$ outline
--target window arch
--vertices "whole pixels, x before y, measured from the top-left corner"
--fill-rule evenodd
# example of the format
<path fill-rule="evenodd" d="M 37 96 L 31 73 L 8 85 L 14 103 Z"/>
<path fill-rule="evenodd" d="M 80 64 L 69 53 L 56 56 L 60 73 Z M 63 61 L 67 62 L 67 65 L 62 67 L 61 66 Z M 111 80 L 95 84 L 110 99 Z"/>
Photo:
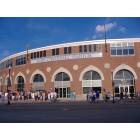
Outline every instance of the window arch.
<path fill-rule="evenodd" d="M 102 83 L 102 79 L 100 74 L 96 71 L 92 70 L 90 70 L 86 71 L 83 75 L 82 79 L 82 83 L 83 93 L 86 94 L 90 92 L 92 90 L 101 92 Z"/>
<path fill-rule="evenodd" d="M 101 80 L 101 77 L 98 72 L 91 70 L 89 71 L 88 71 L 84 74 L 83 79 L 84 80 Z"/>
<path fill-rule="evenodd" d="M 59 72 L 61 73 L 56 74 L 55 81 L 70 81 L 70 78 L 68 74 L 64 72 Z"/>
<path fill-rule="evenodd" d="M 134 77 L 132 73 L 133 72 L 131 72 L 127 70 L 123 69 L 123 70 L 118 71 L 114 77 L 114 79 L 127 79 L 125 80 L 129 79 L 133 79 Z"/>
<path fill-rule="evenodd" d="M 114 76 L 114 80 L 113 78 L 115 91 L 116 96 L 120 96 L 119 95 L 121 91 L 126 92 L 125 94 L 128 93 L 126 94 L 134 93 L 135 91 L 135 78 L 132 72 L 126 69 L 122 69 L 118 71 L 117 71 L 115 75 Z"/>
<path fill-rule="evenodd" d="M 42 75 L 40 74 L 35 74 L 33 78 L 33 83 L 44 82 L 44 79 Z"/>

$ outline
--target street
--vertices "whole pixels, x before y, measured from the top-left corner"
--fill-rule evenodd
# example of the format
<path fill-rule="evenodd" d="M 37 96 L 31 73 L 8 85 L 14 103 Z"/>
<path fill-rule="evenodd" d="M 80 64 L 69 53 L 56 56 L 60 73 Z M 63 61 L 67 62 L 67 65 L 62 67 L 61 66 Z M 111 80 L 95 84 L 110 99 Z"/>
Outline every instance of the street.
<path fill-rule="evenodd" d="M 90 104 L 86 102 L 61 102 L 57 103 L 15 103 L 10 105 L 2 104 L 0 106 L 0 122 L 3 123 L 139 123 L 140 121 L 140 104 L 139 102 L 135 103 L 127 103 L 129 104 L 122 103 L 118 103 L 112 104 L 111 102 L 109 103 L 102 103 Z"/>

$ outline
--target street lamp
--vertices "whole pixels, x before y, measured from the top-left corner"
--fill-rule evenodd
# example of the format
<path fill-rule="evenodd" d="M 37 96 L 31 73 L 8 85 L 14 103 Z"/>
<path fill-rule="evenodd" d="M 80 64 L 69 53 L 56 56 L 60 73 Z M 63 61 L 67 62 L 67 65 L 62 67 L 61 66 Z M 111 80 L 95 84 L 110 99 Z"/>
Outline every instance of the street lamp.
<path fill-rule="evenodd" d="M 8 105 L 10 105 L 10 93 L 9 86 L 11 89 L 11 82 L 10 78 L 11 70 L 11 66 L 9 64 L 8 71 L 9 69 L 9 74 L 8 78 L 7 87 L 8 99 Z"/>
<path fill-rule="evenodd" d="M 112 79 L 112 89 L 113 99 L 112 103 L 115 103 L 115 99 L 114 90 L 114 83 L 113 74 L 113 70 L 111 71 Z"/>
<path fill-rule="evenodd" d="M 2 91 L 2 78 L 0 79 L 1 85 L 1 93 Z"/>

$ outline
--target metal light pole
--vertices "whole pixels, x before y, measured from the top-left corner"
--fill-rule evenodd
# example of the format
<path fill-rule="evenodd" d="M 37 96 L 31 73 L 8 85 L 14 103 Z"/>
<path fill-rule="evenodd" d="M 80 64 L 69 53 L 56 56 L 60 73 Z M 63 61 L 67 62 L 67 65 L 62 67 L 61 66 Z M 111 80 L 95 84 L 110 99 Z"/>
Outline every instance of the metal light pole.
<path fill-rule="evenodd" d="M 2 91 L 2 78 L 0 79 L 1 81 L 1 93 Z"/>
<path fill-rule="evenodd" d="M 113 99 L 112 103 L 115 103 L 115 99 L 114 90 L 114 85 L 113 74 L 113 70 L 111 71 L 112 79 L 112 89 Z"/>
<path fill-rule="evenodd" d="M 105 44 L 105 50 L 107 53 L 107 49 L 106 38 L 106 25 L 104 23 L 104 32 Z"/>
<path fill-rule="evenodd" d="M 9 72 L 8 81 L 7 86 L 8 98 L 8 105 L 10 105 L 10 93 L 9 86 L 11 89 L 11 82 L 10 78 L 11 72 L 11 67 L 10 64 L 8 68 Z"/>

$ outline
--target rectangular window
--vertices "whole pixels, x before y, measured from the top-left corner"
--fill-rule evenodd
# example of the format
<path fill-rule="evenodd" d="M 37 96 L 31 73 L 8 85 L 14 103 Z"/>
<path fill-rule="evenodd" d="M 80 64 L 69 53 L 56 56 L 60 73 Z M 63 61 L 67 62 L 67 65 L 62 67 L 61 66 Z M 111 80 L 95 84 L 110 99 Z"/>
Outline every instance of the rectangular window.
<path fill-rule="evenodd" d="M 11 66 L 12 68 L 13 64 L 12 60 L 8 60 L 5 65 L 7 69 L 9 66 Z"/>
<path fill-rule="evenodd" d="M 21 65 L 26 64 L 26 57 L 24 56 L 19 56 L 21 57 L 17 57 L 16 60 L 16 65 Z"/>
<path fill-rule="evenodd" d="M 52 49 L 52 55 L 55 55 L 55 49 Z"/>
<path fill-rule="evenodd" d="M 84 52 L 87 52 L 87 47 L 88 46 L 84 45 Z"/>
<path fill-rule="evenodd" d="M 111 48 L 111 55 L 117 55 L 116 49 L 115 48 Z"/>
<path fill-rule="evenodd" d="M 82 46 L 79 46 L 79 50 L 80 54 L 82 51 L 83 53 Z"/>
<path fill-rule="evenodd" d="M 93 47 L 95 49 L 93 49 L 95 53 L 97 50 L 97 45 L 95 43 Z"/>
<path fill-rule="evenodd" d="M 33 53 L 31 53 L 31 59 L 33 59 Z"/>
<path fill-rule="evenodd" d="M 52 49 L 52 55 L 59 55 L 59 48 L 55 49 Z"/>
<path fill-rule="evenodd" d="M 59 48 L 57 48 L 56 51 L 56 55 L 59 55 Z"/>
<path fill-rule="evenodd" d="M 117 49 L 117 55 L 122 55 L 122 49 Z"/>
<path fill-rule="evenodd" d="M 67 47 L 65 47 L 64 50 L 64 54 L 67 54 Z"/>
<path fill-rule="evenodd" d="M 123 55 L 128 55 L 128 49 L 123 49 Z"/>
<path fill-rule="evenodd" d="M 37 56 L 37 53 L 35 51 L 34 53 L 34 58 L 38 57 Z"/>
<path fill-rule="evenodd" d="M 70 54 L 71 52 L 71 47 L 65 47 L 64 50 L 64 54 Z"/>
<path fill-rule="evenodd" d="M 46 50 L 44 50 L 43 53 L 43 57 L 46 57 Z"/>
<path fill-rule="evenodd" d="M 134 49 L 129 49 L 129 54 L 132 55 L 134 54 Z"/>
<path fill-rule="evenodd" d="M 87 47 L 89 48 L 89 52 L 93 51 L 92 50 L 92 46 L 90 45 Z"/>
<path fill-rule="evenodd" d="M 71 54 L 72 52 L 72 48 L 70 47 L 68 47 L 68 53 Z"/>
<path fill-rule="evenodd" d="M 40 57 L 44 56 L 42 55 L 42 51 L 40 51 Z"/>
<path fill-rule="evenodd" d="M 37 52 L 37 58 L 39 58 L 39 52 Z"/>

